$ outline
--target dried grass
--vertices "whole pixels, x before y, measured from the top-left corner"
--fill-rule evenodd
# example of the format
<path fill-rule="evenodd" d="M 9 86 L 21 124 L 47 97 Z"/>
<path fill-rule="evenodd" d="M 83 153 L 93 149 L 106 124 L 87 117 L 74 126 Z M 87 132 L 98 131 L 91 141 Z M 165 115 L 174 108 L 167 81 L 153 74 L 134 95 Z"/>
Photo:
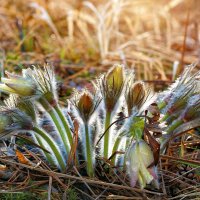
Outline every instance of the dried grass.
<path fill-rule="evenodd" d="M 29 59 L 26 64 L 33 62 L 42 62 L 51 56 L 51 61 L 58 62 L 61 67 L 67 63 L 81 63 L 89 65 L 107 66 L 117 62 L 136 68 L 136 74 L 138 79 L 152 80 L 156 79 L 163 80 L 171 80 L 173 64 L 177 60 L 181 65 L 198 61 L 199 39 L 199 22 L 196 18 L 199 16 L 197 8 L 200 2 L 194 0 L 189 2 L 182 0 L 164 0 L 160 1 L 150 0 L 134 0 L 86 1 L 67 1 L 61 0 L 57 1 L 53 0 L 46 1 L 38 0 L 33 2 L 25 0 L 15 1 L 10 0 L 6 1 L 1 0 L 0 19 L 2 25 L 0 30 L 1 48 L 6 49 L 8 61 L 5 66 L 10 67 L 9 52 L 13 52 L 18 55 L 18 59 L 11 59 L 11 64 L 16 66 L 20 62 L 24 63 L 24 57 L 21 57 L 21 52 L 28 53 Z M 188 9 L 191 17 L 186 21 Z M 184 34 L 187 27 L 187 34 Z M 29 52 L 32 52 L 31 56 Z"/>

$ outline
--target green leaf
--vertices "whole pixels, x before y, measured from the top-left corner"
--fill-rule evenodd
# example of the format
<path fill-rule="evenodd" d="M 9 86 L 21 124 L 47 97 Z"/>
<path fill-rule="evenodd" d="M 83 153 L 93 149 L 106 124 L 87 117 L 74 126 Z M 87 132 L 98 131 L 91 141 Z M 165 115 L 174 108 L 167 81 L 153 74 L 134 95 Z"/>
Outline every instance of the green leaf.
<path fill-rule="evenodd" d="M 134 117 L 133 116 L 132 121 L 130 125 L 129 132 L 130 136 L 134 138 L 135 139 L 141 139 L 143 134 L 144 126 L 145 123 L 144 118 L 138 117 Z"/>

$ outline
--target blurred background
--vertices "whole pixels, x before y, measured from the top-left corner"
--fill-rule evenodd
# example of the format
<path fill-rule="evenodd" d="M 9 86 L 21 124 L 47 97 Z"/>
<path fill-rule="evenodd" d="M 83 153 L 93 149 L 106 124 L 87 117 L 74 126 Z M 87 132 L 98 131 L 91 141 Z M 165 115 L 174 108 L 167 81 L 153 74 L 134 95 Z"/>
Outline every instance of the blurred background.
<path fill-rule="evenodd" d="M 46 62 L 53 64 L 59 79 L 61 83 L 59 87 L 60 96 L 64 96 L 70 94 L 70 88 L 75 87 L 81 88 L 89 80 L 97 74 L 105 71 L 115 63 L 122 63 L 130 67 L 135 67 L 136 79 L 142 79 L 150 83 L 158 90 L 172 82 L 184 68 L 185 65 L 198 62 L 200 53 L 199 43 L 200 35 L 199 31 L 200 19 L 200 0 L 158 0 L 89 0 L 89 1 L 77 0 L 0 0 L 0 60 L 1 68 L 8 69 L 12 71 L 18 72 L 24 67 L 34 64 L 39 64 L 43 65 Z"/>

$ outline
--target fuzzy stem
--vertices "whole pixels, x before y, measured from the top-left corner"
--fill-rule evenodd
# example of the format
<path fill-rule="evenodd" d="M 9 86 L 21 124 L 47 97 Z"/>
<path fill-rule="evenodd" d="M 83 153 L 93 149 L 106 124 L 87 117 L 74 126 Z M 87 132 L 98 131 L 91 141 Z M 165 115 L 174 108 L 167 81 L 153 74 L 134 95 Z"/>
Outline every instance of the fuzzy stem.
<path fill-rule="evenodd" d="M 169 134 L 173 132 L 171 131 L 174 131 L 177 127 L 183 123 L 183 121 L 178 119 L 179 120 L 176 120 L 171 126 L 170 125 L 166 131 L 168 135 Z M 160 152 L 163 153 L 165 152 L 165 149 L 167 144 L 169 140 L 169 138 L 161 138 L 161 143 Z"/>
<path fill-rule="evenodd" d="M 61 154 L 61 153 L 58 148 L 55 144 L 52 138 L 43 130 L 37 127 L 34 127 L 33 130 L 36 134 L 40 135 L 49 145 L 57 160 L 59 166 L 62 172 L 64 172 L 66 168 L 66 165 L 64 160 Z"/>
<path fill-rule="evenodd" d="M 70 152 L 70 144 L 68 143 L 68 139 L 67 135 L 66 135 L 64 130 L 63 129 L 62 122 L 60 121 L 58 116 L 54 109 L 53 109 L 48 112 L 52 119 L 54 123 L 57 128 L 63 143 L 64 143 L 64 147 L 65 147 L 67 153 L 69 154 Z"/>
<path fill-rule="evenodd" d="M 160 122 L 162 122 L 166 121 L 169 116 L 169 114 L 167 113 L 162 117 L 164 118 L 160 119 Z"/>
<path fill-rule="evenodd" d="M 62 122 L 68 137 L 69 142 L 72 147 L 73 141 L 73 140 L 72 136 L 71 131 L 68 124 L 66 119 L 58 104 L 54 107 L 55 109 L 55 110 L 60 118 Z"/>
<path fill-rule="evenodd" d="M 109 138 L 110 140 L 109 130 L 107 130 L 110 125 L 111 119 L 111 112 L 107 112 L 106 114 L 105 125 L 105 132 L 106 130 L 104 137 L 104 158 L 108 159 L 109 149 Z"/>
<path fill-rule="evenodd" d="M 89 124 L 85 123 L 85 130 L 86 146 L 86 158 L 87 168 L 87 172 L 90 177 L 94 177 L 94 172 L 93 159 L 93 155 L 92 157 L 93 151 L 92 145 L 91 143 L 89 133 L 88 125 Z"/>
<path fill-rule="evenodd" d="M 161 101 L 163 102 L 159 102 L 158 105 L 159 110 L 161 110 L 167 105 L 165 101 Z"/>
<path fill-rule="evenodd" d="M 55 110 L 45 99 L 41 98 L 40 101 L 41 104 L 44 108 L 49 114 L 51 118 L 54 123 L 55 127 L 56 127 L 61 138 L 64 145 L 65 149 L 68 154 L 70 153 L 71 148 L 68 137 L 66 133 L 63 125 L 62 122 L 59 117 Z"/>
<path fill-rule="evenodd" d="M 113 154 L 115 154 L 118 149 L 122 139 L 122 137 L 123 136 L 119 135 L 116 140 L 114 144 L 114 146 L 112 151 L 112 155 L 114 155 L 113 158 L 112 157 L 111 161 L 113 164 L 114 166 L 116 163 L 116 162 L 117 156 Z"/>
<path fill-rule="evenodd" d="M 173 123 L 172 124 L 172 125 L 168 127 L 167 131 L 166 129 L 167 134 L 169 134 L 174 130 L 180 125 L 184 122 L 181 120 L 177 120 Z"/>
<path fill-rule="evenodd" d="M 44 154 L 47 160 L 50 164 L 51 165 L 55 165 L 55 164 L 51 155 L 50 154 L 50 153 L 43 151 Z M 42 148 L 46 148 L 46 147 L 39 136 L 37 135 L 36 134 L 35 138 L 38 143 Z"/>
<path fill-rule="evenodd" d="M 126 153 L 128 150 L 129 144 L 130 146 L 131 139 L 127 137 L 126 139 L 125 146 L 125 153 L 124 158 L 123 169 L 125 172 L 126 166 Z"/>

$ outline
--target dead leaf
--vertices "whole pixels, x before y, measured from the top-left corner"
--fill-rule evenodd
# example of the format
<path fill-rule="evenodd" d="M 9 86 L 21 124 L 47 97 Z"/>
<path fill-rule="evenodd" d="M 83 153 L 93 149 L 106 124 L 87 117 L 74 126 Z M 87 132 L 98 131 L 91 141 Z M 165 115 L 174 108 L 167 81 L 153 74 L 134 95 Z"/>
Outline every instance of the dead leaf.
<path fill-rule="evenodd" d="M 150 146 L 154 156 L 154 165 L 157 165 L 159 160 L 160 152 L 160 144 L 156 141 L 155 137 L 154 139 L 153 137 L 147 129 L 145 127 L 144 138 L 144 139 L 149 145 Z"/>
<path fill-rule="evenodd" d="M 18 150 L 14 151 L 16 152 L 16 157 L 17 155 L 18 161 L 22 164 L 31 165 L 31 162 L 22 154 L 24 153 L 22 153 Z"/>
<path fill-rule="evenodd" d="M 4 171 L 8 168 L 6 167 L 8 166 L 0 164 L 0 171 Z"/>

